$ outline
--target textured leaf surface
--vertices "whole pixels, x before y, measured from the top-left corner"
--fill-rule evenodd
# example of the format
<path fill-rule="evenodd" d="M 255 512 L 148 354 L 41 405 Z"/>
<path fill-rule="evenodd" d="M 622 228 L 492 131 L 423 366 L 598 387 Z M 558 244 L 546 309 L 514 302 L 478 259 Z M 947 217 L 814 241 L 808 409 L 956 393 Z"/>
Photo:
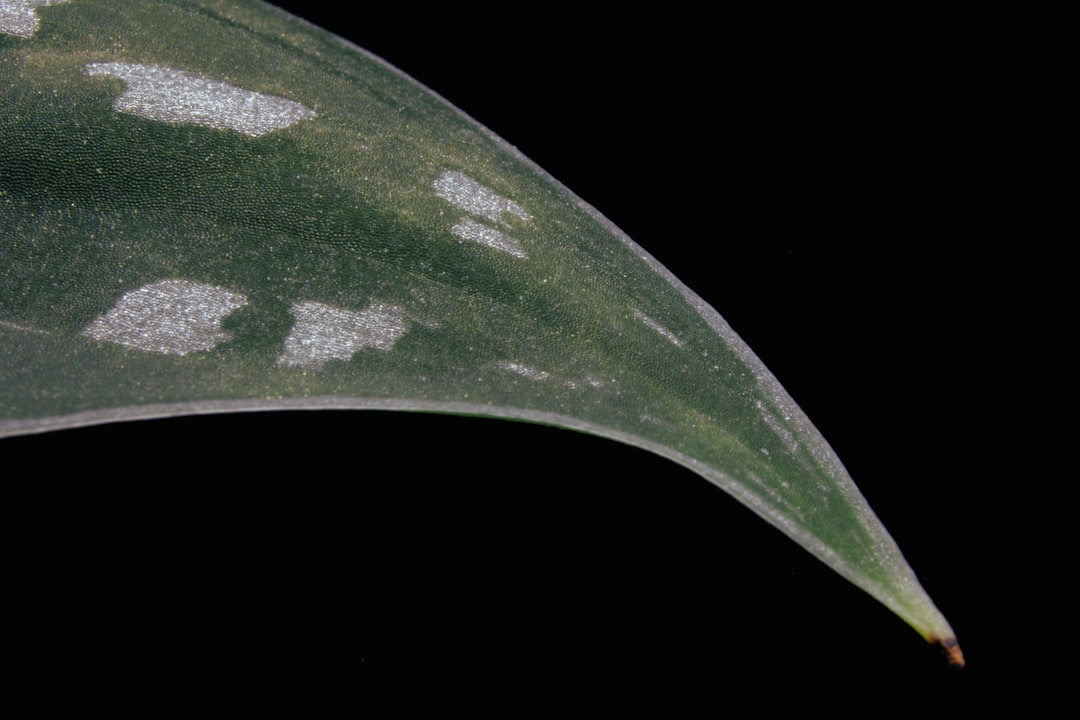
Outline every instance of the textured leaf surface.
<path fill-rule="evenodd" d="M 944 642 L 953 635 L 827 445 L 765 368 L 716 313 L 624 235 L 516 152 L 409 79 L 329 35 L 254 3 L 71 2 L 66 3 L 3 2 L 0 69 L 0 193 L 5 293 L 0 300 L 0 433 L 14 434 L 131 417 L 269 407 L 384 407 L 510 417 L 575 428 L 650 449 L 691 468 L 728 491 L 927 635 Z"/>

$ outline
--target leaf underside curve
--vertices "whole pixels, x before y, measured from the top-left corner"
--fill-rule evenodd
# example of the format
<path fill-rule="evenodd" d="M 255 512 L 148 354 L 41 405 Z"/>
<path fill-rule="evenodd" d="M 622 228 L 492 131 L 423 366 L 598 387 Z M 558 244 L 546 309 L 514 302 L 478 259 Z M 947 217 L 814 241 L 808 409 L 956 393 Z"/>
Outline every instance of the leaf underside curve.
<path fill-rule="evenodd" d="M 955 649 L 954 635 L 826 442 L 760 361 L 716 312 L 633 241 L 532 162 L 433 93 L 365 51 L 261 2 L 0 1 L 0 274 L 0 437 L 139 417 L 274 408 L 383 408 L 503 417 L 573 428 L 651 450 L 695 471 L 725 490 L 934 641 Z"/>

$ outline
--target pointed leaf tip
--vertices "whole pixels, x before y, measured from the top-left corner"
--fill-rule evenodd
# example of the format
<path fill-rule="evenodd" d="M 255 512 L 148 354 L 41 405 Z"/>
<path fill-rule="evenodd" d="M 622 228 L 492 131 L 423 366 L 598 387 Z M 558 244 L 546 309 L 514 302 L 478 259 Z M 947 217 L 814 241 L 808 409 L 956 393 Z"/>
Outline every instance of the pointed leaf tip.
<path fill-rule="evenodd" d="M 950 665 L 959 668 L 965 667 L 965 658 L 956 638 L 954 637 L 942 638 L 931 636 L 929 639 L 931 643 L 938 645 L 945 654 Z"/>

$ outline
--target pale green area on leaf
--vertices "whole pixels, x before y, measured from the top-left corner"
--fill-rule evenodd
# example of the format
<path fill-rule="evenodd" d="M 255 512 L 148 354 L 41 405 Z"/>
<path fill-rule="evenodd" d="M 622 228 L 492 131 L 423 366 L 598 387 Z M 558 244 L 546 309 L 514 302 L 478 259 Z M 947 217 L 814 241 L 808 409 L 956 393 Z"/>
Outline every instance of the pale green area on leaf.
<path fill-rule="evenodd" d="M 0 408 L 0 436 L 129 418 L 259 408 L 309 407 L 392 408 L 508 417 L 578 429 L 656 451 L 716 483 L 933 640 L 948 642 L 953 634 L 825 441 L 765 368 L 718 314 L 622 233 L 546 173 L 434 94 L 356 47 L 259 2 L 88 0 L 54 3 L 0 0 Z"/>

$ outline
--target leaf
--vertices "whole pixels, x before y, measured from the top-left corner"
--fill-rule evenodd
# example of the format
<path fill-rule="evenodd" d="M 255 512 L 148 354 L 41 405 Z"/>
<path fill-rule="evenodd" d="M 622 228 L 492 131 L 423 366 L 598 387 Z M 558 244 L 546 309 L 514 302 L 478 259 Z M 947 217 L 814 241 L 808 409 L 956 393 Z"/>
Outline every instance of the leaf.
<path fill-rule="evenodd" d="M 73 2 L 2 2 L 5 34 L 0 36 L 0 183 L 5 293 L 0 304 L 0 434 L 19 434 L 129 418 L 267 408 L 388 408 L 500 417 L 573 428 L 644 448 L 680 463 L 720 486 L 960 660 L 953 634 L 821 435 L 723 319 L 615 227 L 520 155 L 411 81 L 349 46 L 258 3 Z"/>

